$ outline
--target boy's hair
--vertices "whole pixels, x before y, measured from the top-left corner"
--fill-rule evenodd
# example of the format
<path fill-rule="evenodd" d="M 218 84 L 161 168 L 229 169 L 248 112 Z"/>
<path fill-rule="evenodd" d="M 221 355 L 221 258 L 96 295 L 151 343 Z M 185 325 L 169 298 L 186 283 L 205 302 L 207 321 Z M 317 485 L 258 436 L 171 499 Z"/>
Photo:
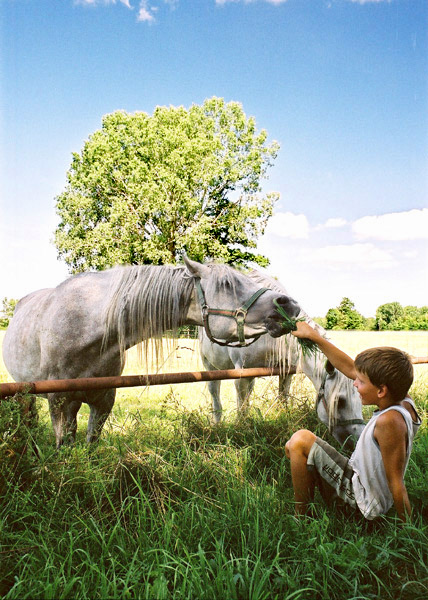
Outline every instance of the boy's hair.
<path fill-rule="evenodd" d="M 413 381 L 413 365 L 409 356 L 406 352 L 392 347 L 380 347 L 362 351 L 355 359 L 355 368 L 368 377 L 373 385 L 377 386 L 386 385 L 391 396 L 395 402 L 399 402 L 404 399 Z"/>

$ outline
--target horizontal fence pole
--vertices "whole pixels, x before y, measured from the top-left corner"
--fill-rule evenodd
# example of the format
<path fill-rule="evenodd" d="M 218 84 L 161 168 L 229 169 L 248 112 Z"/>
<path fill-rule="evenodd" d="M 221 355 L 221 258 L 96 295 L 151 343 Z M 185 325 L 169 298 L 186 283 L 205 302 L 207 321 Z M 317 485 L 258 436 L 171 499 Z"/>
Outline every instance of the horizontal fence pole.
<path fill-rule="evenodd" d="M 423 364 L 428 363 L 428 356 L 422 357 L 413 357 L 412 355 L 411 360 L 413 364 Z"/>
<path fill-rule="evenodd" d="M 203 382 L 216 380 L 235 379 L 268 376 L 277 376 L 281 374 L 279 367 L 267 368 L 257 368 L 188 372 L 122 376 L 72 379 L 54 380 L 48 380 L 29 382 L 5 383 L 0 384 L 0 399 L 18 393 L 43 394 L 43 393 L 85 391 L 115 388 L 174 384 L 183 383 Z M 292 369 L 289 374 L 294 374 L 296 369 Z"/>
<path fill-rule="evenodd" d="M 200 382 L 269 376 L 278 376 L 282 374 L 296 374 L 296 369 L 292 368 L 286 373 L 278 367 L 271 368 L 261 367 L 253 368 L 207 371 L 138 375 L 90 378 L 51 380 L 46 380 L 30 382 L 0 383 L 0 399 L 20 393 L 40 394 L 58 392 L 66 392 L 85 391 L 129 387 L 145 387 L 150 386 Z M 411 357 L 412 363 L 417 364 L 428 363 L 428 357 Z"/>

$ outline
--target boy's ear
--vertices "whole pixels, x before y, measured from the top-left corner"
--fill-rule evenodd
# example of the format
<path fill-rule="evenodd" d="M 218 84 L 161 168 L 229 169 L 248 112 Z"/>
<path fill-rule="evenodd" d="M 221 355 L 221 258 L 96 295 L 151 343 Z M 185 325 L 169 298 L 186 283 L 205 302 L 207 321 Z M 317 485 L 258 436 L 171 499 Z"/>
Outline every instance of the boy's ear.
<path fill-rule="evenodd" d="M 383 384 L 378 387 L 378 397 L 381 398 L 385 397 L 388 393 L 388 389 L 386 385 L 384 384 Z"/>

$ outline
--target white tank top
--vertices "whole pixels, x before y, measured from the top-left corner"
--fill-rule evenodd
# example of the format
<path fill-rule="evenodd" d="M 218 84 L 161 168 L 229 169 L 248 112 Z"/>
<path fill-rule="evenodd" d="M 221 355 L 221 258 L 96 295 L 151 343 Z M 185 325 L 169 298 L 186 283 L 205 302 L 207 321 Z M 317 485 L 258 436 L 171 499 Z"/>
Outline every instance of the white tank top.
<path fill-rule="evenodd" d="M 393 504 L 393 499 L 388 484 L 379 446 L 374 437 L 374 431 L 377 420 L 381 415 L 390 410 L 395 410 L 401 413 L 407 426 L 407 441 L 405 471 L 408 464 L 412 447 L 413 439 L 421 423 L 421 418 L 417 414 L 417 421 L 413 421 L 409 411 L 401 405 L 393 405 L 383 410 L 375 412 L 364 429 L 357 443 L 349 462 L 354 472 L 352 479 L 353 488 L 356 502 L 364 517 L 371 520 L 387 512 Z M 405 400 L 416 410 L 414 402 L 407 396 Z"/>

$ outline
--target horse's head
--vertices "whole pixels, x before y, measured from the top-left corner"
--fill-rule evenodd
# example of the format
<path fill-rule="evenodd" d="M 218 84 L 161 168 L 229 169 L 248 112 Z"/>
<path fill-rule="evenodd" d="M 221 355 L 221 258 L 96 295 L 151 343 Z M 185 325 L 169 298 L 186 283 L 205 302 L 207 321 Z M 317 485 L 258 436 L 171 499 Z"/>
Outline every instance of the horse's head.
<path fill-rule="evenodd" d="M 365 426 L 365 423 L 362 417 L 361 402 L 358 394 L 356 390 L 353 386 L 352 381 L 339 372 L 327 361 L 324 367 L 319 373 L 319 385 L 316 386 L 318 391 L 316 406 L 318 417 L 329 429 L 334 438 L 347 447 L 352 448 L 355 444 Z"/>
<path fill-rule="evenodd" d="M 224 345 L 247 345 L 246 340 L 255 340 L 267 331 L 274 337 L 280 336 L 284 332 L 277 316 L 274 300 L 284 307 L 290 317 L 295 317 L 300 313 L 300 308 L 295 301 L 287 296 L 261 286 L 251 278 L 228 266 L 215 264 L 203 265 L 184 257 L 184 261 L 187 269 L 195 281 L 195 297 L 193 305 L 189 310 L 189 316 L 199 325 L 204 325 L 208 336 L 211 340 Z"/>

